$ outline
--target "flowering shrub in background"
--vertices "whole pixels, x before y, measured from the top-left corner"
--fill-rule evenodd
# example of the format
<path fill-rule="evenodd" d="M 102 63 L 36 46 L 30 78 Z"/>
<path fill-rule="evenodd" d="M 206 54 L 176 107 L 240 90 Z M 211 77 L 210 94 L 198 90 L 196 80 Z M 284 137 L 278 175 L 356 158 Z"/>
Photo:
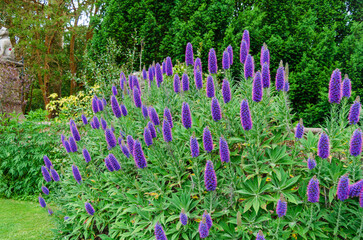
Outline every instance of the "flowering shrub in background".
<path fill-rule="evenodd" d="M 249 51 L 251 45 L 249 31 L 244 31 L 240 49 L 227 49 L 222 54 L 210 49 L 208 68 L 204 74 L 198 61 L 194 59 L 193 47 L 189 42 L 186 47 L 185 65 L 180 72 L 172 67 L 172 59 L 150 66 L 143 77 L 121 73 L 119 83 L 89 100 L 87 114 L 69 122 L 70 130 L 59 138 L 67 154 L 67 163 L 56 164 L 44 156 L 44 165 L 40 170 L 44 177 L 44 187 L 52 186 L 39 197 L 40 205 L 45 208 L 52 206 L 53 216 L 58 222 L 58 237 L 73 239 L 294 239 L 360 239 L 363 235 L 363 212 L 359 204 L 362 200 L 362 166 L 360 157 L 362 145 L 362 136 L 359 121 L 360 105 L 349 112 L 349 94 L 341 94 L 341 72 L 334 70 L 330 86 L 331 113 L 321 134 L 317 135 L 304 131 L 303 121 L 293 125 L 288 96 L 288 67 L 269 65 L 270 54 L 267 45 L 262 46 L 262 63 L 255 62 Z M 228 69 L 233 62 L 240 65 L 242 81 L 236 82 Z M 223 67 L 218 67 L 216 54 L 223 55 Z M 278 70 L 276 76 L 269 76 L 271 67 Z M 239 61 L 234 61 L 231 52 L 240 57 Z M 275 79 L 275 84 L 270 84 L 271 79 Z"/>

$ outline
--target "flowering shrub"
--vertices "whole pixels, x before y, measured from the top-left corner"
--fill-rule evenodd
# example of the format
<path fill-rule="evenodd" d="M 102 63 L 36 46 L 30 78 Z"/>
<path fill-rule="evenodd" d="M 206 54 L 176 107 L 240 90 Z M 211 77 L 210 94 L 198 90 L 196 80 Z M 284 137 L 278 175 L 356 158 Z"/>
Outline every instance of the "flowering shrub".
<path fill-rule="evenodd" d="M 362 177 L 360 156 L 362 145 L 362 131 L 357 129 L 349 142 L 354 130 L 359 128 L 359 109 L 349 112 L 348 97 L 342 98 L 339 82 L 340 72 L 332 76 L 332 107 L 331 114 L 322 133 L 318 135 L 304 131 L 303 121 L 293 125 L 288 96 L 288 72 L 281 61 L 280 66 L 269 66 L 269 51 L 266 44 L 262 49 L 262 66 L 256 66 L 251 53 L 249 32 L 245 31 L 241 45 L 240 56 L 241 74 L 247 78 L 237 83 L 227 68 L 234 61 L 229 54 L 234 49 L 228 49 L 223 53 L 225 60 L 223 71 L 224 79 L 217 79 L 218 64 L 215 50 L 211 49 L 209 53 L 208 76 L 199 82 L 201 69 L 194 60 L 192 46 L 188 43 L 186 50 L 186 70 L 180 74 L 169 68 L 171 64 L 169 58 L 166 63 L 153 65 L 141 80 L 131 74 L 127 81 L 125 74 L 120 74 L 120 85 L 102 93 L 107 97 L 103 102 L 100 95 L 89 100 L 89 107 L 94 113 L 83 116 L 83 124 L 79 124 L 70 119 L 68 136 L 61 135 L 60 139 L 68 155 L 66 164 L 53 164 L 47 160 L 42 168 L 46 187 L 49 181 L 56 181 L 49 189 L 49 194 L 41 195 L 40 205 L 46 207 L 54 205 L 54 218 L 58 221 L 58 236 L 73 239 L 176 239 L 330 239 L 334 238 L 357 239 L 362 238 L 363 216 L 358 197 L 362 197 Z M 277 69 L 276 78 L 271 77 L 269 68 Z M 276 79 L 275 84 L 270 84 L 270 79 Z M 262 73 L 256 70 L 263 68 Z"/>

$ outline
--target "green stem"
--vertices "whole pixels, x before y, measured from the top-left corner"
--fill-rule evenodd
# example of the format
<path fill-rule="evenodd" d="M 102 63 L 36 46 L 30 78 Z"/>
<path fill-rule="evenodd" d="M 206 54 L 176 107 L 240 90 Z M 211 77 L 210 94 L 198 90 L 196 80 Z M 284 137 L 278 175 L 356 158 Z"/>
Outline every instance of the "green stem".
<path fill-rule="evenodd" d="M 275 234 L 274 238 L 275 237 L 277 240 L 278 238 L 278 229 L 279 231 L 280 222 L 281 218 L 279 216 L 278 218 L 278 222 Z"/>
<path fill-rule="evenodd" d="M 310 229 L 311 223 L 312 223 L 313 213 L 314 204 L 311 204 L 310 209 L 310 217 L 308 225 L 308 229 Z"/>
<path fill-rule="evenodd" d="M 337 236 L 338 231 L 340 222 L 340 218 L 341 212 L 342 201 L 340 201 L 339 206 L 338 215 L 335 229 L 334 230 L 334 236 Z"/>
<path fill-rule="evenodd" d="M 361 239 L 363 231 L 363 211 L 361 207 L 361 221 L 360 230 L 358 231 L 359 233 L 358 239 Z"/>

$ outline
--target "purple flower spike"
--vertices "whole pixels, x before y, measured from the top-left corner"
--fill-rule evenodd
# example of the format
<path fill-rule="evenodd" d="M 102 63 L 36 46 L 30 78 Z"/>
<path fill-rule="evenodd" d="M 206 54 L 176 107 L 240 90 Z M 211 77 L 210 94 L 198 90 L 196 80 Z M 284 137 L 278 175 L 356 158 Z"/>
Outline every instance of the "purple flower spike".
<path fill-rule="evenodd" d="M 82 121 L 84 125 L 87 125 L 88 123 L 87 117 L 83 114 L 81 116 Z"/>
<path fill-rule="evenodd" d="M 337 196 L 340 201 L 345 201 L 349 196 L 349 181 L 348 174 L 344 174 L 340 179 L 338 183 L 337 190 Z"/>
<path fill-rule="evenodd" d="M 256 240 L 265 240 L 265 238 L 261 230 L 260 229 L 256 237 Z"/>
<path fill-rule="evenodd" d="M 72 136 L 70 137 L 69 138 L 69 142 L 70 148 L 72 152 L 77 152 L 78 150 L 77 145 L 75 140 Z"/>
<path fill-rule="evenodd" d="M 192 126 L 192 122 L 191 113 L 188 103 L 184 102 L 183 101 L 182 110 L 182 120 L 183 126 L 187 129 L 191 128 Z"/>
<path fill-rule="evenodd" d="M 140 94 L 141 94 L 141 90 L 139 82 L 136 75 L 133 75 L 133 88 L 137 88 L 138 89 Z"/>
<path fill-rule="evenodd" d="M 152 121 L 156 126 L 160 125 L 160 121 L 155 109 L 151 106 L 149 108 L 149 116 Z"/>
<path fill-rule="evenodd" d="M 106 157 L 105 160 L 105 164 L 107 169 L 111 172 L 115 171 L 114 170 L 112 165 L 108 157 Z"/>
<path fill-rule="evenodd" d="M 359 96 L 358 96 L 352 105 L 350 109 L 349 115 L 348 118 L 350 124 L 357 124 L 359 122 L 359 118 L 361 106 L 359 98 Z"/>
<path fill-rule="evenodd" d="M 333 71 L 329 85 L 329 102 L 331 103 L 335 103 L 339 104 L 341 100 L 342 96 L 342 94 L 341 72 L 338 70 L 340 69 L 337 69 Z"/>
<path fill-rule="evenodd" d="M 70 145 L 68 141 L 65 141 L 64 144 L 64 146 L 67 152 L 68 153 L 72 152 L 71 149 Z"/>
<path fill-rule="evenodd" d="M 107 127 L 107 123 L 106 120 L 101 117 L 101 126 L 104 131 L 105 131 Z"/>
<path fill-rule="evenodd" d="M 142 71 L 142 75 L 144 81 L 145 80 L 147 79 L 147 73 L 145 67 L 145 65 Z"/>
<path fill-rule="evenodd" d="M 93 119 L 93 125 L 95 129 L 99 129 L 100 128 L 100 124 L 99 120 L 97 116 L 94 116 Z"/>
<path fill-rule="evenodd" d="M 45 165 L 47 168 L 48 169 L 52 168 L 50 167 L 53 166 L 49 158 L 45 155 L 44 154 L 43 158 Z"/>
<path fill-rule="evenodd" d="M 175 74 L 174 77 L 174 91 L 175 93 L 179 93 L 180 91 L 180 79 L 178 74 Z"/>
<path fill-rule="evenodd" d="M 137 108 L 141 108 L 142 102 L 141 103 L 141 98 L 139 90 L 136 87 L 135 89 L 134 87 L 133 92 L 134 103 Z"/>
<path fill-rule="evenodd" d="M 144 105 L 142 105 L 142 112 L 144 119 L 147 119 L 148 117 L 148 108 Z"/>
<path fill-rule="evenodd" d="M 359 197 L 359 193 L 362 191 L 363 185 L 363 179 L 349 186 L 349 197 Z"/>
<path fill-rule="evenodd" d="M 45 208 L 46 207 L 46 203 L 44 199 L 44 197 L 43 199 L 40 195 L 39 197 L 39 203 L 42 208 Z"/>
<path fill-rule="evenodd" d="M 303 121 L 301 118 L 299 122 L 297 125 L 295 133 L 295 138 L 300 139 L 303 137 L 304 131 Z"/>
<path fill-rule="evenodd" d="M 194 65 L 194 71 L 199 70 L 202 74 L 202 68 L 201 59 L 200 58 L 196 58 Z"/>
<path fill-rule="evenodd" d="M 230 66 L 233 65 L 233 49 L 231 45 L 230 44 L 227 48 L 228 53 L 229 57 L 229 60 Z"/>
<path fill-rule="evenodd" d="M 209 159 L 206 164 L 205 173 L 205 187 L 207 191 L 212 191 L 216 190 L 217 184 L 217 180 L 215 172 L 213 166 L 213 164 Z"/>
<path fill-rule="evenodd" d="M 219 150 L 220 158 L 222 162 L 230 162 L 230 154 L 228 145 L 226 141 L 223 137 L 220 137 L 219 146 Z"/>
<path fill-rule="evenodd" d="M 289 82 L 286 80 L 285 81 L 283 91 L 288 92 L 290 88 Z"/>
<path fill-rule="evenodd" d="M 209 213 L 205 210 L 203 214 L 203 217 L 205 217 L 207 226 L 208 227 L 208 231 L 212 226 L 213 224 L 213 222 L 211 218 L 210 214 L 207 214 Z"/>
<path fill-rule="evenodd" d="M 122 71 L 120 74 L 120 87 L 123 91 L 124 89 L 124 85 L 126 81 L 126 78 L 124 73 Z"/>
<path fill-rule="evenodd" d="M 155 127 L 153 123 L 149 121 L 148 123 L 148 127 L 150 131 L 152 138 L 156 138 L 156 132 Z"/>
<path fill-rule="evenodd" d="M 58 182 L 59 180 L 60 182 L 60 178 L 59 175 L 56 170 L 52 167 L 50 171 L 52 177 L 54 181 Z"/>
<path fill-rule="evenodd" d="M 247 48 L 249 51 L 250 47 L 250 38 L 249 31 L 248 30 L 244 30 L 243 34 L 243 38 L 242 39 L 246 41 L 247 45 Z"/>
<path fill-rule="evenodd" d="M 165 59 L 162 63 L 162 73 L 165 74 L 166 74 L 166 66 Z"/>
<path fill-rule="evenodd" d="M 183 223 L 181 224 L 185 226 L 186 224 L 187 226 L 188 218 L 185 212 L 184 208 L 183 207 L 180 214 L 180 218 L 179 218 L 181 223 Z"/>
<path fill-rule="evenodd" d="M 198 69 L 194 71 L 195 85 L 198 90 L 202 89 L 203 87 L 203 83 L 202 74 Z"/>
<path fill-rule="evenodd" d="M 129 86 L 132 91 L 133 89 L 133 76 L 131 75 L 129 75 Z"/>
<path fill-rule="evenodd" d="M 51 177 L 46 167 L 45 166 L 41 166 L 41 170 L 44 178 L 46 182 L 50 182 L 51 181 Z"/>
<path fill-rule="evenodd" d="M 211 112 L 213 120 L 217 122 L 217 121 L 221 120 L 221 109 L 217 98 L 213 97 L 211 103 Z"/>
<path fill-rule="evenodd" d="M 217 72 L 218 67 L 217 64 L 217 60 L 215 51 L 212 47 L 209 52 L 208 63 L 208 69 L 210 74 L 216 74 Z"/>
<path fill-rule="evenodd" d="M 116 95 L 114 96 L 118 95 L 117 89 L 115 85 L 112 86 L 112 91 L 113 95 Z"/>
<path fill-rule="evenodd" d="M 224 51 L 223 53 L 222 64 L 223 69 L 227 70 L 228 69 L 230 68 L 230 59 L 228 51 Z"/>
<path fill-rule="evenodd" d="M 206 94 L 208 98 L 211 98 L 215 96 L 215 90 L 213 77 L 210 74 L 207 79 L 206 88 Z"/>
<path fill-rule="evenodd" d="M 276 209 L 276 214 L 277 212 L 278 217 L 282 217 L 286 215 L 287 209 L 287 203 L 283 195 L 281 193 L 281 196 L 279 200 L 278 201 Z"/>
<path fill-rule="evenodd" d="M 263 89 L 262 78 L 260 73 L 259 71 L 255 74 L 253 82 L 252 95 L 252 100 L 256 102 L 260 102 L 262 100 L 263 94 Z"/>
<path fill-rule="evenodd" d="M 166 62 L 166 75 L 168 76 L 172 76 L 173 74 L 173 68 L 172 61 L 170 57 L 167 57 Z"/>
<path fill-rule="evenodd" d="M 73 175 L 78 184 L 81 184 L 82 179 L 81 175 L 77 166 L 73 164 L 72 167 L 72 169 Z"/>
<path fill-rule="evenodd" d="M 94 113 L 95 113 L 99 112 L 98 101 L 98 99 L 95 95 L 92 100 L 92 109 Z"/>
<path fill-rule="evenodd" d="M 362 151 L 362 131 L 360 129 L 356 129 L 353 134 L 351 138 L 350 145 L 350 153 L 351 155 L 356 157 L 360 155 Z"/>
<path fill-rule="evenodd" d="M 85 204 L 85 208 L 88 214 L 90 215 L 94 215 L 95 211 L 93 207 L 90 203 L 86 202 Z"/>
<path fill-rule="evenodd" d="M 160 64 L 158 62 L 155 67 L 155 71 L 156 81 L 159 88 L 160 86 L 163 81 L 163 76 Z"/>
<path fill-rule="evenodd" d="M 195 133 L 193 133 L 193 137 L 192 135 L 190 139 L 190 144 L 191 156 L 194 158 L 199 156 L 199 145 L 197 140 L 195 136 L 194 137 Z"/>
<path fill-rule="evenodd" d="M 328 135 L 326 133 L 322 133 L 319 140 L 318 145 L 318 156 L 324 159 L 328 158 L 330 154 L 330 143 Z"/>
<path fill-rule="evenodd" d="M 214 149 L 212 136 L 210 131 L 208 127 L 205 127 L 203 133 L 203 145 L 206 152 L 210 152 Z"/>
<path fill-rule="evenodd" d="M 120 170 L 121 168 L 121 167 L 118 161 L 114 155 L 113 154 L 109 154 L 108 158 L 110 163 L 111 164 L 113 169 L 116 171 Z"/>
<path fill-rule="evenodd" d="M 147 167 L 147 163 L 142 149 L 141 143 L 137 140 L 135 140 L 134 145 L 133 154 L 135 162 L 137 167 L 142 169 L 146 167 Z"/>
<path fill-rule="evenodd" d="M 42 186 L 41 188 L 43 193 L 47 195 L 49 195 L 49 190 L 46 186 Z"/>
<path fill-rule="evenodd" d="M 230 102 L 231 98 L 231 91 L 229 81 L 226 79 L 224 79 L 222 85 L 222 92 L 224 103 L 226 103 Z"/>
<path fill-rule="evenodd" d="M 167 238 L 164 231 L 162 226 L 161 226 L 158 221 L 155 226 L 155 230 L 154 232 L 156 239 L 157 240 L 167 240 Z"/>
<path fill-rule="evenodd" d="M 187 74 L 185 72 L 182 76 L 182 87 L 183 91 L 188 91 L 189 89 L 189 78 Z"/>
<path fill-rule="evenodd" d="M 248 54 L 248 50 L 246 41 L 242 39 L 240 47 L 240 62 L 243 64 L 245 64 L 246 59 Z"/>
<path fill-rule="evenodd" d="M 164 140 L 165 142 L 169 142 L 172 141 L 172 134 L 171 129 L 169 123 L 165 118 L 163 121 L 163 124 L 162 128 Z"/>
<path fill-rule="evenodd" d="M 130 157 L 130 152 L 128 148 L 125 144 L 123 140 L 120 138 L 119 139 L 119 144 L 124 155 L 128 158 Z"/>
<path fill-rule="evenodd" d="M 86 162 L 87 163 L 91 161 L 91 157 L 87 149 L 85 147 L 82 152 L 83 154 L 83 156 Z"/>
<path fill-rule="evenodd" d="M 121 106 L 121 112 L 123 116 L 127 116 L 128 112 L 126 107 L 123 103 Z"/>
<path fill-rule="evenodd" d="M 205 217 L 203 217 L 201 223 L 200 221 L 198 229 L 200 236 L 200 238 L 203 239 L 207 237 L 208 237 L 209 233 L 209 231 L 208 226 L 207 226 Z"/>
<path fill-rule="evenodd" d="M 241 123 L 243 128 L 243 129 L 247 131 L 251 129 L 253 125 L 252 121 L 249 107 L 248 102 L 245 98 L 241 103 L 240 112 Z"/>
<path fill-rule="evenodd" d="M 263 88 L 269 88 L 270 86 L 270 74 L 269 65 L 266 63 L 264 63 L 262 67 L 262 71 L 261 75 L 262 75 Z"/>
<path fill-rule="evenodd" d="M 359 195 L 359 199 L 360 207 L 362 207 L 363 209 L 363 187 Z"/>
<path fill-rule="evenodd" d="M 122 116 L 118 101 L 117 100 L 115 96 L 113 94 L 111 97 L 111 107 L 114 114 L 117 118 L 120 118 Z"/>
<path fill-rule="evenodd" d="M 170 110 L 166 107 L 164 110 L 164 119 L 165 117 L 168 121 L 170 128 L 173 128 L 173 123 L 172 116 Z"/>
<path fill-rule="evenodd" d="M 315 168 L 317 164 L 315 158 L 314 160 L 313 156 L 312 156 L 308 158 L 307 163 L 308 169 L 311 170 Z"/>
<path fill-rule="evenodd" d="M 112 130 L 107 128 L 105 131 L 105 135 L 106 141 L 108 145 L 109 149 L 111 149 L 116 146 L 117 142 L 116 143 L 116 138 Z"/>
<path fill-rule="evenodd" d="M 267 45 L 264 43 L 261 50 L 261 60 L 260 62 L 262 67 L 265 64 L 263 63 L 267 63 L 268 67 L 270 64 L 270 55 Z"/>
<path fill-rule="evenodd" d="M 144 130 L 144 141 L 147 146 L 149 146 L 153 144 L 153 142 L 151 134 L 149 128 L 145 127 Z"/>
<path fill-rule="evenodd" d="M 98 105 L 99 111 L 103 111 L 104 109 L 103 101 L 99 99 L 98 101 Z"/>
<path fill-rule="evenodd" d="M 188 41 L 186 48 L 185 57 L 185 61 L 187 66 L 192 65 L 194 65 L 194 61 L 193 50 L 192 44 L 189 42 Z"/>
<path fill-rule="evenodd" d="M 349 79 L 347 74 L 346 73 L 342 84 L 342 91 L 343 97 L 350 98 L 351 94 L 351 80 Z"/>
<path fill-rule="evenodd" d="M 280 62 L 279 68 L 277 70 L 276 76 L 276 80 L 275 84 L 276 86 L 276 90 L 279 91 L 283 90 L 285 81 L 285 73 L 282 60 Z"/>
<path fill-rule="evenodd" d="M 318 180 L 315 175 L 309 182 L 307 189 L 308 201 L 313 203 L 318 202 L 319 202 L 320 192 L 319 184 L 319 180 Z"/>
<path fill-rule="evenodd" d="M 244 66 L 244 74 L 246 81 L 249 78 L 253 78 L 254 76 L 254 60 L 253 58 L 249 53 L 246 58 L 246 60 Z"/>
<path fill-rule="evenodd" d="M 154 76 L 153 71 L 153 67 L 149 67 L 148 72 L 148 78 L 150 83 L 150 85 L 153 80 Z"/>

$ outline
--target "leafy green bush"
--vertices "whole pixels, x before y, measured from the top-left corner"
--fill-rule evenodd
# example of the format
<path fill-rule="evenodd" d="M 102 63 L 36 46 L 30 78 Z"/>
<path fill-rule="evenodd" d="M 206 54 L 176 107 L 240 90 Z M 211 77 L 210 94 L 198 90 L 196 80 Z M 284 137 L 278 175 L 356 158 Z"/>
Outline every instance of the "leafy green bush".
<path fill-rule="evenodd" d="M 60 144 L 59 131 L 65 126 L 52 122 L 46 123 L 42 123 L 45 119 L 47 112 L 43 110 L 39 110 L 36 112 L 30 112 L 29 120 L 25 120 L 21 123 L 14 115 L 11 119 L 1 115 L 0 122 L 0 141 L 2 144 L 0 152 L 0 196 L 16 198 L 27 198 L 34 199 L 34 194 L 37 194 L 42 184 L 42 176 L 39 170 L 40 166 L 44 164 L 43 159 L 43 155 L 47 154 L 51 155 L 55 162 L 59 163 L 63 161 L 65 155 L 60 148 Z"/>
<path fill-rule="evenodd" d="M 147 161 L 147 167 L 142 169 L 136 167 L 132 156 L 126 157 L 119 146 L 110 148 L 106 142 L 104 129 L 77 124 L 82 139 L 77 142 L 78 151 L 69 153 L 62 163 L 53 162 L 54 169 L 60 174 L 61 181 L 52 183 L 49 196 L 43 196 L 51 207 L 57 209 L 54 213 L 58 226 L 56 234 L 58 238 L 80 239 L 154 239 L 154 226 L 158 222 L 163 226 L 169 239 L 199 239 L 198 229 L 204 210 L 211 214 L 213 225 L 209 233 L 209 239 L 254 239 L 258 231 L 262 230 L 267 239 L 360 239 L 363 213 L 357 198 L 350 198 L 343 202 L 336 199 L 338 179 L 344 174 L 350 172 L 351 184 L 362 178 L 360 157 L 352 157 L 349 153 L 349 138 L 357 125 L 349 125 L 347 118 L 349 106 L 346 98 L 340 105 L 334 104 L 324 130 L 330 136 L 331 150 L 327 160 L 316 156 L 319 136 L 309 132 L 300 140 L 294 137 L 291 109 L 287 91 L 276 92 L 273 87 L 264 89 L 262 102 L 252 102 L 252 79 L 236 82 L 229 71 L 223 76 L 230 81 L 232 88 L 232 100 L 226 104 L 222 103 L 221 84 L 216 82 L 216 96 L 222 108 L 222 120 L 214 122 L 211 115 L 211 99 L 206 97 L 204 90 L 196 90 L 193 78 L 193 69 L 187 68 L 186 72 L 190 79 L 190 90 L 176 94 L 173 90 L 173 77 L 164 75 L 164 81 L 159 89 L 154 81 L 142 89 L 142 103 L 146 106 L 153 106 L 160 117 L 160 125 L 156 126 L 157 136 L 150 147 L 145 146 L 143 132 L 150 119 L 145 119 L 140 108 L 135 107 L 133 97 L 118 89 L 117 100 L 126 106 L 129 115 L 116 118 L 108 101 L 104 110 L 94 114 L 100 119 L 105 119 L 109 128 L 115 128 L 115 134 L 125 139 L 129 135 L 140 141 Z M 215 191 L 205 191 L 204 170 L 207 160 L 213 161 L 218 186 Z M 242 99 L 248 99 L 253 125 L 249 132 L 242 129 L 240 117 L 240 107 Z M 307 202 L 307 184 L 315 174 L 319 180 L 321 194 L 319 203 Z M 172 141 L 168 143 L 164 142 L 162 114 L 167 106 L 173 116 Z M 181 118 L 182 102 L 188 102 L 192 117 L 192 129 L 183 128 Z M 231 159 L 230 163 L 221 162 L 219 152 L 219 140 L 222 135 L 228 143 Z M 214 150 L 209 153 L 204 150 L 202 137 L 205 126 L 212 132 Z M 279 219 L 274 211 L 281 193 L 287 201 L 287 215 Z M 112 153 L 122 166 L 119 171 L 108 171 L 104 161 Z M 192 159 L 190 151 L 190 138 L 194 133 L 200 145 L 200 155 Z M 306 161 L 310 153 L 316 158 L 317 167 L 309 171 Z M 79 185 L 72 174 L 72 163 L 79 168 L 82 179 Z M 178 218 L 184 208 L 189 218 L 187 226 L 182 225 Z M 92 160 L 87 163 L 82 155 L 82 148 L 88 149 Z M 85 208 L 86 201 L 95 209 L 94 215 L 88 214 Z"/>

